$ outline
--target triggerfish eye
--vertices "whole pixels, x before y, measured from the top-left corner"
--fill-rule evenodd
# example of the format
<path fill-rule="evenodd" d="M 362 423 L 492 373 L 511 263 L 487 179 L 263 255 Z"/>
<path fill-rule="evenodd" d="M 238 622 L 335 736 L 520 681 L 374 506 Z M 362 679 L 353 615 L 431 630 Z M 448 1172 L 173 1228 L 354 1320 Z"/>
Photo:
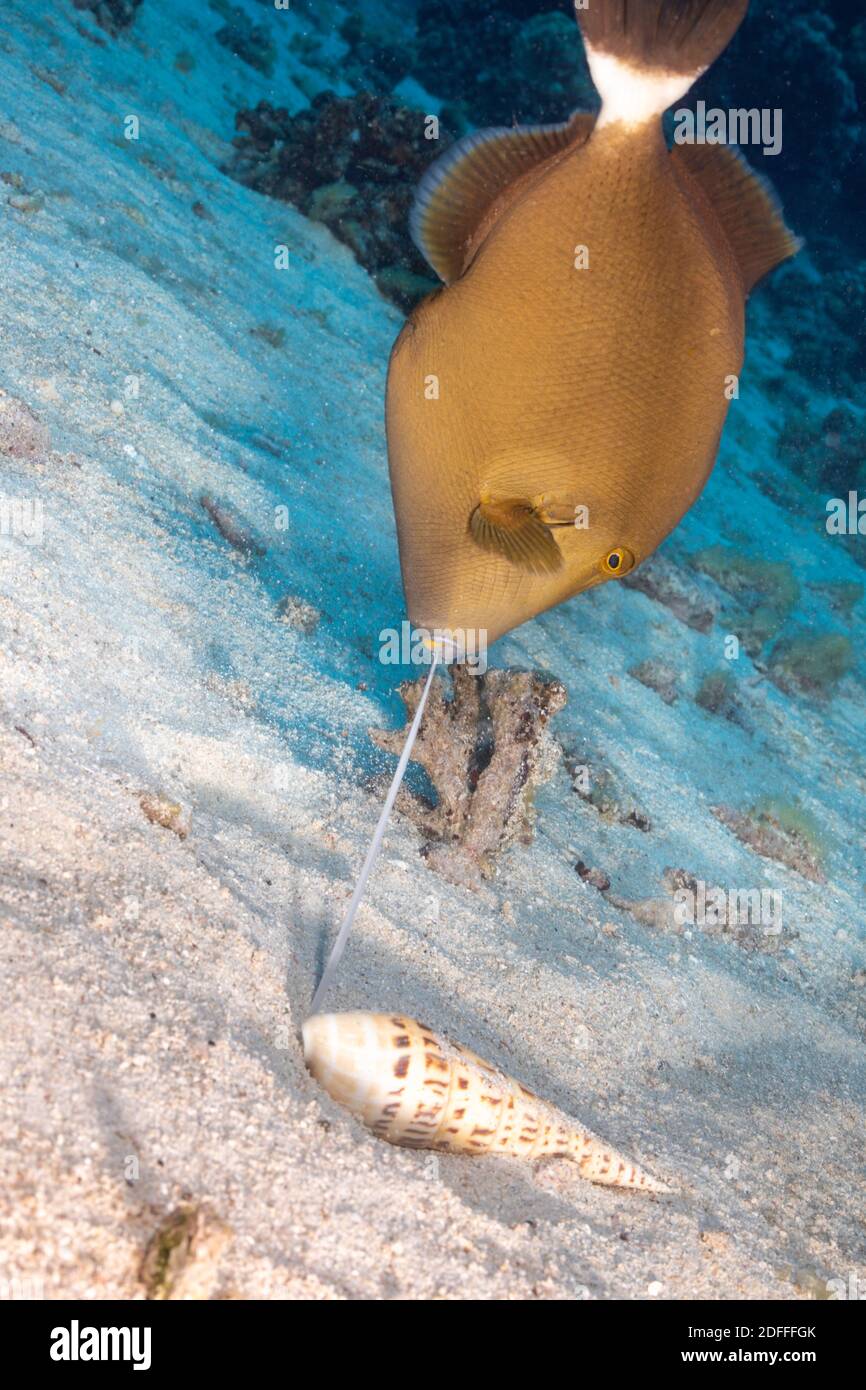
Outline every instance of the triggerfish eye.
<path fill-rule="evenodd" d="M 600 568 L 603 574 L 610 576 L 620 576 L 632 569 L 635 563 L 635 558 L 632 552 L 625 547 L 620 546 L 607 553 L 600 563 Z"/>

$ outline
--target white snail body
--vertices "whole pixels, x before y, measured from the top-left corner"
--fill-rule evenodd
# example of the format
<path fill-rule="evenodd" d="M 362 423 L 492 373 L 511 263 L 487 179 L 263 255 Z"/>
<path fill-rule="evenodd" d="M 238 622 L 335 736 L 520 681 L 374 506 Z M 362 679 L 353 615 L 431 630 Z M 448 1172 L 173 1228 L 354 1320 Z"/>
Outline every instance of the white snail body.
<path fill-rule="evenodd" d="M 422 1024 L 402 1015 L 357 1012 L 313 1015 L 303 1025 L 304 1056 L 309 1070 L 331 1097 L 351 1110 L 379 1137 L 397 1145 L 468 1155 L 496 1154 L 532 1159 L 563 1154 L 573 1160 L 584 1177 L 596 1183 L 659 1193 L 669 1192 L 669 1188 L 590 1134 L 578 1128 L 570 1118 L 464 1047 L 445 1040 Z"/>

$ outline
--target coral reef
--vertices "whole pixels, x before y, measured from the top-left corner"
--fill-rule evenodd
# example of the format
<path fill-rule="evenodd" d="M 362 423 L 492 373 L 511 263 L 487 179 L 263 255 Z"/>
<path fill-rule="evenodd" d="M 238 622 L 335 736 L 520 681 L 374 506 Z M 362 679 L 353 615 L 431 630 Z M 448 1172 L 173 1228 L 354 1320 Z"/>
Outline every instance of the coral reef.
<path fill-rule="evenodd" d="M 356 11 L 348 16 L 339 29 L 341 38 L 348 44 L 349 52 L 341 66 L 348 81 L 362 89 L 388 94 L 412 69 L 416 61 L 415 45 L 405 31 L 399 35 L 393 32 L 383 23 Z"/>
<path fill-rule="evenodd" d="M 788 694 L 801 694 L 828 699 L 840 680 L 851 671 L 854 665 L 854 650 L 850 640 L 845 634 L 831 633 L 811 633 L 806 631 L 787 635 L 771 650 L 768 661 L 768 673 L 775 684 Z"/>
<path fill-rule="evenodd" d="M 532 803 L 535 787 L 550 777 L 555 765 L 555 745 L 547 729 L 550 718 L 565 706 L 566 696 L 563 685 L 533 672 L 501 670 L 474 677 L 464 665 L 452 668 L 453 697 L 446 701 L 444 681 L 436 677 L 411 759 L 425 768 L 438 796 L 434 808 L 408 793 L 397 804 L 417 822 L 428 842 L 423 853 L 431 867 L 453 882 L 477 889 L 483 879 L 494 876 L 497 857 L 514 842 L 531 843 L 534 813 Z M 370 730 L 370 736 L 379 748 L 399 755 L 405 739 L 405 731 Z M 424 680 L 404 683 L 399 689 L 410 723 L 416 709 Z"/>
<path fill-rule="evenodd" d="M 107 32 L 115 36 L 131 25 L 143 0 L 72 0 L 76 10 L 90 12 L 97 24 Z"/>
<path fill-rule="evenodd" d="M 216 33 L 216 40 L 249 65 L 269 77 L 273 75 L 274 65 L 276 58 L 276 49 L 269 33 L 264 27 L 255 24 L 244 9 L 221 0 L 217 3 L 211 2 L 227 22 Z"/>
<path fill-rule="evenodd" d="M 729 546 L 716 545 L 694 553 L 692 560 L 697 569 L 706 574 L 739 601 L 736 607 L 724 612 L 724 620 L 739 638 L 750 655 L 757 656 L 767 642 L 776 635 L 799 598 L 799 586 L 788 562 L 773 562 L 745 555 Z"/>
<path fill-rule="evenodd" d="M 863 150 L 866 145 L 853 74 L 862 60 L 862 46 L 857 57 L 849 36 L 857 15 L 851 14 L 852 7 L 830 0 L 819 8 L 810 0 L 787 0 L 783 6 L 772 0 L 754 0 L 734 40 L 686 100 L 705 99 L 711 107 L 782 109 L 784 118 L 782 153 L 765 157 L 757 147 L 748 148 L 749 162 L 773 180 L 791 221 L 808 237 L 827 228 L 829 211 L 834 224 L 849 218 L 855 235 Z M 832 120 L 823 122 L 816 118 L 820 111 L 832 112 Z"/>
<path fill-rule="evenodd" d="M 702 633 L 708 633 L 712 628 L 717 612 L 717 606 L 701 590 L 694 580 L 664 555 L 656 553 L 650 557 L 629 575 L 624 576 L 621 582 L 628 587 L 635 589 L 668 608 L 674 616 L 686 625 Z"/>
<path fill-rule="evenodd" d="M 711 808 L 713 815 L 741 841 L 761 856 L 791 868 L 813 882 L 823 884 L 826 880 L 821 864 L 822 848 L 817 830 L 810 818 L 795 805 L 775 800 L 767 800 L 745 812 L 724 804 Z"/>
<path fill-rule="evenodd" d="M 296 205 L 304 214 L 325 223 L 376 278 L 384 294 L 405 309 L 437 286 L 408 235 L 408 219 L 416 184 L 426 168 L 450 143 L 447 138 L 426 140 L 424 116 L 387 97 L 364 92 L 348 99 L 325 91 L 295 117 L 263 100 L 256 108 L 239 111 L 236 118 L 235 156 L 228 171 L 243 184 Z"/>
<path fill-rule="evenodd" d="M 840 394 L 852 393 L 862 381 L 866 360 L 866 264 L 862 259 L 850 261 L 836 239 L 824 238 L 809 248 L 814 264 L 803 256 L 767 285 L 774 315 L 786 331 L 792 346 L 787 365 L 812 382 L 817 382 Z"/>
<path fill-rule="evenodd" d="M 413 74 L 426 89 L 441 95 L 471 123 L 479 126 L 565 120 L 575 108 L 596 102 L 570 0 L 427 0 L 418 10 L 417 53 Z"/>

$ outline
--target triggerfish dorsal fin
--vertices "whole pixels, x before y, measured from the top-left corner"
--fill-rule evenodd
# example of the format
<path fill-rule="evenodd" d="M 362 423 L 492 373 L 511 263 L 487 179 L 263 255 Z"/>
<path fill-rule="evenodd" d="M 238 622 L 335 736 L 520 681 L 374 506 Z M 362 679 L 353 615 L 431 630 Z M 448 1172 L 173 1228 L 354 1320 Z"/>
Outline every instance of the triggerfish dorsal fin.
<path fill-rule="evenodd" d="M 527 498 L 496 498 L 484 496 L 470 517 L 469 527 L 472 537 L 482 549 L 499 555 L 525 572 L 540 575 L 554 574 L 564 565 L 564 557 L 551 532 Z"/>
<path fill-rule="evenodd" d="M 520 128 L 492 128 L 470 133 L 452 146 L 427 170 L 418 187 L 410 221 L 411 236 L 422 255 L 446 284 L 452 283 L 464 271 L 484 236 L 508 204 L 521 179 L 555 155 L 586 141 L 595 123 L 595 115 L 577 111 L 567 123 Z"/>
<path fill-rule="evenodd" d="M 741 273 L 746 294 L 777 265 L 796 254 L 803 243 L 786 226 L 781 207 L 769 182 L 751 168 L 736 149 L 722 146 L 683 145 L 672 148 L 671 155 L 678 173 L 685 176 L 685 183 L 694 198 L 697 184 L 699 202 L 702 195 L 720 224 Z"/>

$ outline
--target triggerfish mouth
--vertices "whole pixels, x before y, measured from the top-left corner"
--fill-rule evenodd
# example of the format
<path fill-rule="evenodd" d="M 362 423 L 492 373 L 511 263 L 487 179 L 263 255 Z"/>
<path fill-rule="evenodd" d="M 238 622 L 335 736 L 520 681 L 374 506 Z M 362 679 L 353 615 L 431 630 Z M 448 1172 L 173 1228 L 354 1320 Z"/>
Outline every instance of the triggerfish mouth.
<path fill-rule="evenodd" d="M 419 187 L 411 225 L 416 243 L 445 285 L 415 308 L 395 344 L 389 367 L 387 413 L 389 460 L 405 595 L 412 624 L 429 631 L 484 632 L 488 642 L 584 589 L 624 576 L 656 549 L 699 495 L 711 472 L 743 360 L 745 299 L 760 279 L 798 249 L 770 188 L 734 150 L 720 145 L 666 145 L 661 118 L 724 49 L 743 19 L 749 0 L 590 0 L 577 10 L 592 78 L 603 102 L 599 115 L 577 112 L 563 125 L 477 131 L 461 140 L 432 165 Z"/>

